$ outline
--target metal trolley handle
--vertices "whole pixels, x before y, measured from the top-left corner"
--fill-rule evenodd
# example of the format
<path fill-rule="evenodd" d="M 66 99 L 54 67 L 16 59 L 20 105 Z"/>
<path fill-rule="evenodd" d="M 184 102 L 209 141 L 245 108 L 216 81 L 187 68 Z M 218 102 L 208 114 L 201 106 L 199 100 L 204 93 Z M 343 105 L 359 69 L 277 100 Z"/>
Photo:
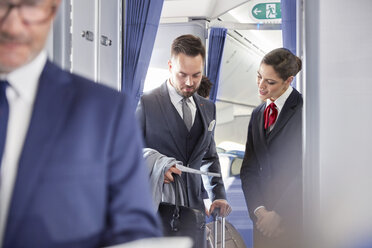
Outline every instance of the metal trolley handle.
<path fill-rule="evenodd" d="M 218 218 L 222 219 L 221 220 L 221 248 L 225 248 L 225 217 L 218 217 L 219 209 L 214 209 L 214 210 L 212 213 L 212 214 L 214 221 L 214 247 L 212 248 L 218 248 Z"/>

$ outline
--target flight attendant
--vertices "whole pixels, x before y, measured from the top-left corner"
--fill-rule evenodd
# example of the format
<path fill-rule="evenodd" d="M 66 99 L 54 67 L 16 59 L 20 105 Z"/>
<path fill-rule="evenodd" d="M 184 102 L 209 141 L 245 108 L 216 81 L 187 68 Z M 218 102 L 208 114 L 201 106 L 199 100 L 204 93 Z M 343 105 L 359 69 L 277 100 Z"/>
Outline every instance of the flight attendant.
<path fill-rule="evenodd" d="M 302 110 L 303 100 L 301 94 L 295 89 L 291 87 L 291 83 L 296 75 L 302 68 L 302 61 L 286 49 L 280 48 L 269 52 L 262 60 L 257 74 L 258 94 L 263 103 L 253 110 L 249 124 L 245 155 L 241 170 L 242 186 L 250 216 L 254 223 L 254 248 L 261 248 L 281 247 L 286 248 L 299 247 L 302 211 Z"/>

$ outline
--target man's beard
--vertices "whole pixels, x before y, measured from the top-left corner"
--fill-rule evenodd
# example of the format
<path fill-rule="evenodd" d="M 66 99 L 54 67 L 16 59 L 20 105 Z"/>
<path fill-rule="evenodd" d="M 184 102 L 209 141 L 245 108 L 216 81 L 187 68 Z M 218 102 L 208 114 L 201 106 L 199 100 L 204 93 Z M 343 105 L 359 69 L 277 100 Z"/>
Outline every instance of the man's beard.
<path fill-rule="evenodd" d="M 192 96 L 196 93 L 194 92 L 197 92 L 198 88 L 196 88 L 194 89 L 193 87 L 193 91 L 187 92 L 183 92 L 182 90 L 178 89 L 175 90 L 178 92 L 179 96 L 180 95 L 184 97 L 188 97 L 187 98 Z"/>

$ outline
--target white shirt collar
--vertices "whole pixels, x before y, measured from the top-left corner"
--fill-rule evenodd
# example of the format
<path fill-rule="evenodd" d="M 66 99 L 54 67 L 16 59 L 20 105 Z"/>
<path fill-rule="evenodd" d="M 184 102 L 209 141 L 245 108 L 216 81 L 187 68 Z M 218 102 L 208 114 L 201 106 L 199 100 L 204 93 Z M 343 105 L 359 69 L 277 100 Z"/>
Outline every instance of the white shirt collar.
<path fill-rule="evenodd" d="M 285 92 L 279 97 L 274 101 L 274 102 L 277 107 L 277 108 L 279 111 L 280 112 L 289 96 L 292 93 L 293 89 L 290 85 Z M 269 99 L 267 99 L 266 102 L 266 106 L 267 106 L 273 102 Z"/>
<path fill-rule="evenodd" d="M 20 67 L 6 75 L 2 75 L 2 77 L 6 76 L 5 77 L 16 94 L 26 101 L 33 103 L 36 93 L 38 86 L 40 76 L 45 65 L 47 60 L 47 53 L 43 50 L 39 55 L 29 63 Z"/>
<path fill-rule="evenodd" d="M 0 78 L 5 79 L 9 82 L 10 86 L 7 88 L 6 93 L 9 105 L 9 115 L 7 133 L 7 139 L 2 159 L 0 185 L 0 248 L 2 245 L 6 217 L 8 216 L 9 208 L 18 170 L 18 161 L 19 161 L 32 114 L 34 100 L 35 98 L 38 86 L 39 78 L 47 60 L 46 52 L 42 52 L 29 63 L 19 68 L 8 74 L 4 74 L 0 75 Z"/>
<path fill-rule="evenodd" d="M 179 104 L 184 97 L 178 94 L 178 93 L 174 87 L 170 84 L 170 80 L 168 78 L 167 82 L 167 86 L 171 101 L 172 101 L 173 105 L 175 105 Z M 189 97 L 187 102 L 193 106 L 194 107 L 196 107 L 195 103 L 193 99 L 193 97 Z"/>

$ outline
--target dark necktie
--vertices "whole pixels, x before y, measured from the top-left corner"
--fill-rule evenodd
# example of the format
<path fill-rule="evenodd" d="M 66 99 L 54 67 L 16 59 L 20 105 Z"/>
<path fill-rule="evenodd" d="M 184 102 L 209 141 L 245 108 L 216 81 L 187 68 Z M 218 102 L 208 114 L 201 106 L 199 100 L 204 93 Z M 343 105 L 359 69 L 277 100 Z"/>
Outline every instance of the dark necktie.
<path fill-rule="evenodd" d="M 265 125 L 265 129 L 267 129 L 275 123 L 278 113 L 278 111 L 274 102 L 273 102 L 267 106 L 264 112 Z"/>
<path fill-rule="evenodd" d="M 6 96 L 6 89 L 8 85 L 8 81 L 0 80 L 0 168 L 1 166 L 1 162 L 3 153 L 5 146 L 6 137 L 7 131 L 7 127 L 9 112 L 9 107 L 8 102 Z"/>
<path fill-rule="evenodd" d="M 183 119 L 186 126 L 188 130 L 189 132 L 192 126 L 192 119 L 191 110 L 187 103 L 187 98 L 183 98 L 182 101 L 182 105 Z"/>

